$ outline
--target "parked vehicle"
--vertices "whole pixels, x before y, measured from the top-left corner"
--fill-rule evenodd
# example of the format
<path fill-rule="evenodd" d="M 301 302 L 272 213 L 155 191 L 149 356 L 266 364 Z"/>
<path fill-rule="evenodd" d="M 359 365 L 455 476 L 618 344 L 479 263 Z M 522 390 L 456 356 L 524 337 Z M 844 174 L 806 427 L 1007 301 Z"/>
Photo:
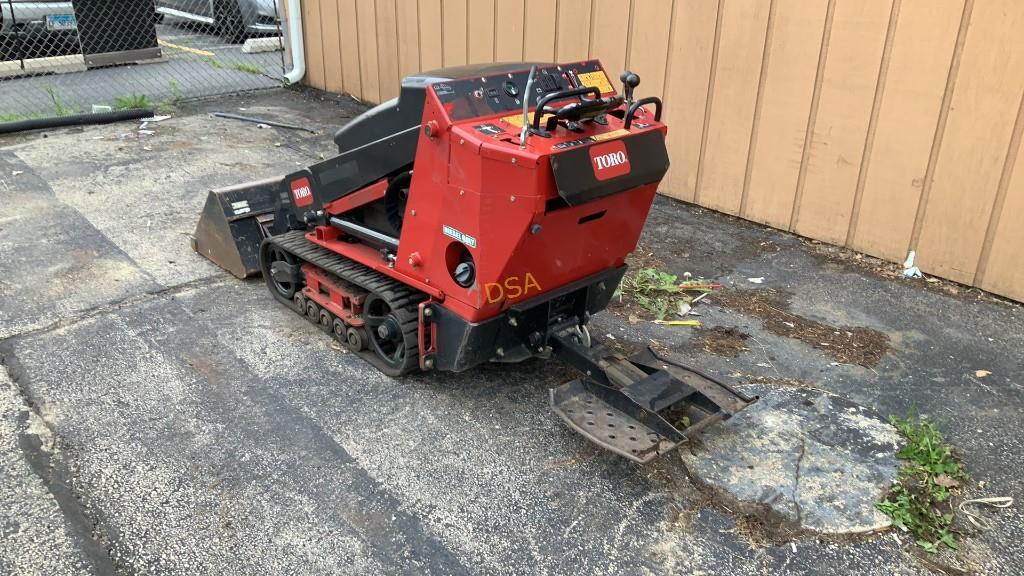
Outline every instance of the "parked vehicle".
<path fill-rule="evenodd" d="M 0 0 L 0 60 L 18 60 L 78 53 L 77 21 L 71 1 L 7 0 Z"/>
<path fill-rule="evenodd" d="M 232 42 L 242 42 L 247 36 L 278 32 L 280 21 L 275 0 L 156 0 L 156 10 L 159 17 L 171 16 L 215 27 L 220 35 Z"/>

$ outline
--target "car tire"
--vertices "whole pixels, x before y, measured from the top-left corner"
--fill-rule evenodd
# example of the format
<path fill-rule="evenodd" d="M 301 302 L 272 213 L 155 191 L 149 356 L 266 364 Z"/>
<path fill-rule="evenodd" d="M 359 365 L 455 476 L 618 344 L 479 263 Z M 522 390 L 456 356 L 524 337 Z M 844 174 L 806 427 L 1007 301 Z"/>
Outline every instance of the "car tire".
<path fill-rule="evenodd" d="M 244 42 L 247 38 L 247 33 L 238 0 L 216 0 L 214 3 L 214 16 L 216 31 L 224 39 L 233 44 L 239 44 Z"/>

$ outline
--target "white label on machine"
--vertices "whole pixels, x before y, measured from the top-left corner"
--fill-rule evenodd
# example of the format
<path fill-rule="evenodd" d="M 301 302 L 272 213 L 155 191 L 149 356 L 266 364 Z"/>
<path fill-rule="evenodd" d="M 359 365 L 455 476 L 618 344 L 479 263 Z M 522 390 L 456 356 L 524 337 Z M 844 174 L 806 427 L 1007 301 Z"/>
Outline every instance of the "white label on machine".
<path fill-rule="evenodd" d="M 235 215 L 244 214 L 250 212 L 250 207 L 247 201 L 241 201 L 237 202 L 232 202 L 231 206 Z"/>
<path fill-rule="evenodd" d="M 448 236 L 461 242 L 467 246 L 475 249 L 477 245 L 476 239 L 469 235 L 463 233 L 452 227 L 443 224 L 443 233 Z"/>

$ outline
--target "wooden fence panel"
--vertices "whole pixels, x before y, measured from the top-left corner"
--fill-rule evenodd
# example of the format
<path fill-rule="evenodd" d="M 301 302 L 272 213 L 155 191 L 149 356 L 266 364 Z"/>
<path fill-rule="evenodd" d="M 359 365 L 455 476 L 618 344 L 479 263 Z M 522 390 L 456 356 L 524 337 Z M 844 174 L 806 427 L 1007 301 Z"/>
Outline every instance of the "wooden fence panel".
<path fill-rule="evenodd" d="M 789 227 L 805 144 L 809 111 L 814 92 L 822 40 L 828 11 L 826 2 L 811 3 L 804 0 L 776 0 L 765 61 L 764 80 L 757 125 L 751 148 L 750 174 L 745 188 L 741 214 L 745 218 L 783 228 Z"/>
<path fill-rule="evenodd" d="M 420 62 L 418 0 L 398 0 L 396 17 L 399 68 L 399 77 L 403 78 L 423 70 Z"/>
<path fill-rule="evenodd" d="M 443 23 L 442 39 L 443 53 L 443 66 L 456 66 L 465 65 L 468 60 L 468 29 L 467 25 L 468 13 L 467 0 L 444 0 L 442 7 Z"/>
<path fill-rule="evenodd" d="M 341 0 L 339 4 L 338 19 L 338 25 L 340 32 L 341 55 L 344 91 L 362 99 L 362 85 L 360 75 L 360 69 L 361 65 L 359 39 L 359 28 L 357 19 L 356 0 Z M 311 44 L 308 38 L 306 42 L 307 47 Z"/>
<path fill-rule="evenodd" d="M 769 0 L 722 0 L 718 51 L 703 160 L 698 180 L 697 201 L 711 208 L 733 214 L 739 212 L 763 56 L 770 4 Z"/>
<path fill-rule="evenodd" d="M 495 56 L 495 1 L 503 0 L 471 0 L 468 4 L 468 51 L 469 61 L 473 63 L 492 62 Z"/>
<path fill-rule="evenodd" d="M 379 99 L 385 101 L 397 97 L 400 89 L 399 80 L 399 44 L 396 8 L 396 0 L 375 0 L 376 9 L 375 13 L 376 21 L 378 63 Z"/>
<path fill-rule="evenodd" d="M 523 59 L 527 61 L 548 62 L 554 61 L 556 30 L 557 3 L 549 0 L 526 0 L 524 16 L 524 34 Z"/>
<path fill-rule="evenodd" d="M 302 15 L 303 35 L 305 42 L 306 75 L 304 79 L 306 83 L 317 88 L 325 89 L 324 55 L 321 22 L 320 0 L 309 0 L 302 3 Z"/>
<path fill-rule="evenodd" d="M 512 61 L 518 61 L 523 59 L 523 40 L 524 36 L 523 27 L 525 8 L 524 0 L 496 0 L 495 9 L 495 57 L 497 62 Z"/>
<path fill-rule="evenodd" d="M 338 20 L 338 5 L 333 2 L 323 2 L 320 7 L 322 46 L 321 56 L 323 64 L 325 90 L 333 92 L 344 92 L 344 87 L 343 79 L 344 75 L 341 54 L 340 28 L 334 25 Z"/>
<path fill-rule="evenodd" d="M 820 100 L 803 169 L 807 173 L 802 188 L 798 188 L 792 229 L 800 234 L 840 244 L 845 243 L 863 155 L 893 3 L 887 0 L 836 0 L 835 9 L 820 92 Z"/>
<path fill-rule="evenodd" d="M 627 59 L 627 67 L 641 77 L 642 82 L 637 91 L 638 95 L 663 97 L 668 53 L 666 49 L 669 40 L 673 7 L 673 0 L 644 0 L 634 4 L 630 46 Z"/>
<path fill-rule="evenodd" d="M 1024 210 L 1024 167 L 1017 167 L 1024 127 L 1024 1 L 1005 0 L 305 0 L 302 8 L 308 84 L 376 103 L 399 94 L 400 79 L 415 72 L 468 63 L 529 60 L 560 61 L 600 58 L 616 86 L 619 72 L 628 67 L 643 78 L 637 94 L 663 96 L 672 165 L 661 187 L 664 194 L 900 262 L 913 249 L 922 270 L 1024 300 L 1024 230 L 1019 216 Z"/>
<path fill-rule="evenodd" d="M 861 203 L 852 226 L 851 247 L 872 255 L 892 260 L 905 259 L 909 247 L 944 93 L 948 79 L 953 52 L 964 9 L 964 0 L 938 0 L 926 2 L 904 0 L 900 8 L 877 125 L 861 197 Z"/>
<path fill-rule="evenodd" d="M 663 193 L 692 203 L 694 197 L 703 139 L 711 71 L 716 35 L 719 6 L 718 0 L 677 0 L 671 31 L 672 41 L 669 52 L 664 102 L 666 123 L 670 126 L 667 143 L 672 153 L 670 170 L 663 185 Z"/>
<path fill-rule="evenodd" d="M 631 3 L 620 0 L 593 0 L 591 24 L 592 22 L 590 49 L 589 57 L 600 59 L 606 70 L 612 71 L 625 69 L 627 60 L 627 52 L 631 7 Z"/>
<path fill-rule="evenodd" d="M 441 0 L 419 0 L 419 24 L 420 62 L 422 70 L 431 70 L 443 67 L 443 45 L 442 38 L 443 32 L 442 9 Z"/>
<path fill-rule="evenodd" d="M 1024 228 L 1021 224 L 1021 216 L 1024 212 L 1024 163 L 1020 160 L 1021 132 L 1024 127 L 1024 101 L 1022 101 L 1022 114 L 1018 115 L 1016 132 L 1015 153 L 1008 158 L 1011 163 L 1005 199 L 996 213 L 990 251 L 975 283 L 985 289 L 1024 302 L 1024 267 L 1021 256 L 1024 239 Z"/>
<path fill-rule="evenodd" d="M 376 13 L 375 3 L 363 0 L 356 3 L 357 21 L 360 32 L 359 37 L 361 98 L 373 102 L 382 102 L 380 91 L 379 62 L 377 46 L 377 38 Z"/>
<path fill-rule="evenodd" d="M 559 0 L 557 4 L 557 22 L 555 60 L 561 62 L 587 59 L 589 53 L 591 26 L 591 0 Z"/>
<path fill-rule="evenodd" d="M 973 282 L 1005 161 L 1024 84 L 1024 2 L 1006 0 L 1000 1 L 975 2 L 946 126 L 936 164 L 933 183 L 927 197 L 918 250 L 919 265 L 941 276 L 965 283 Z"/>

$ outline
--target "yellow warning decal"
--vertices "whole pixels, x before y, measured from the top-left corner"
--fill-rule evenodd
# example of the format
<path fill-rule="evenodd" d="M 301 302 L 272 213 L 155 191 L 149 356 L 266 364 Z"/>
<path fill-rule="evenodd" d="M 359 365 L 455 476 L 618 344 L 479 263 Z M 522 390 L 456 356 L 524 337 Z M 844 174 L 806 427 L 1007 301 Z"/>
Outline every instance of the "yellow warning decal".
<path fill-rule="evenodd" d="M 598 88 L 602 94 L 614 91 L 604 71 L 602 70 L 591 72 L 578 74 L 578 77 L 585 86 Z"/>
<path fill-rule="evenodd" d="M 513 115 L 504 117 L 501 120 L 518 128 L 522 128 L 522 114 Z M 546 121 L 553 115 L 550 114 L 544 114 L 541 118 L 540 125 L 544 126 Z M 533 118 L 533 114 L 531 111 L 530 118 L 531 123 Z"/>
<path fill-rule="evenodd" d="M 596 134 L 590 137 L 595 141 L 603 141 L 618 138 L 630 134 L 629 130 L 621 129 L 616 130 L 604 133 Z"/>

